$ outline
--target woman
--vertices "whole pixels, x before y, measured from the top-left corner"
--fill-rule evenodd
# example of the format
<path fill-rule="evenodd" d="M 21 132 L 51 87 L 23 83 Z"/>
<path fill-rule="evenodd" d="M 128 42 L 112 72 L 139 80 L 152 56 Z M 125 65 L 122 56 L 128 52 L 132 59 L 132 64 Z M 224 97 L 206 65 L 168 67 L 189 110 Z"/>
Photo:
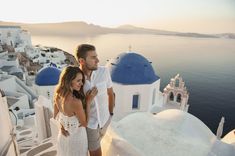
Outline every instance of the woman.
<path fill-rule="evenodd" d="M 54 116 L 59 122 L 63 128 L 59 131 L 57 146 L 57 152 L 58 156 L 87 156 L 88 148 L 86 129 L 87 123 L 89 119 L 88 115 L 90 110 L 90 104 L 98 92 L 96 88 L 92 88 L 85 97 L 83 90 L 83 86 L 85 79 L 83 72 L 78 67 L 72 66 L 68 66 L 61 72 L 59 83 L 56 88 L 55 92 L 54 103 Z"/>

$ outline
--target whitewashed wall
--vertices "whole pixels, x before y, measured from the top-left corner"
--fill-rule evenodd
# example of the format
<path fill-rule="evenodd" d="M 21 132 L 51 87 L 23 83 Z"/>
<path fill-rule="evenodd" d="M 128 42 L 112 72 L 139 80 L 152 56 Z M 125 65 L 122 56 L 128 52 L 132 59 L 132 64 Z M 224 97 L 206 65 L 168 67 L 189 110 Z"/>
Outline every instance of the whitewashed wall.
<path fill-rule="evenodd" d="M 114 120 L 118 120 L 131 113 L 138 112 L 146 112 L 150 109 L 153 104 L 156 104 L 159 98 L 160 79 L 155 82 L 151 84 L 141 85 L 123 85 L 115 83 L 113 83 L 113 87 L 115 94 L 115 106 L 114 111 L 115 115 L 114 116 Z M 132 109 L 132 105 L 133 95 L 136 95 L 134 94 L 139 94 L 139 108 L 137 109 Z M 154 102 L 152 101 L 153 99 L 153 95 L 154 89 L 156 89 L 155 94 Z"/>

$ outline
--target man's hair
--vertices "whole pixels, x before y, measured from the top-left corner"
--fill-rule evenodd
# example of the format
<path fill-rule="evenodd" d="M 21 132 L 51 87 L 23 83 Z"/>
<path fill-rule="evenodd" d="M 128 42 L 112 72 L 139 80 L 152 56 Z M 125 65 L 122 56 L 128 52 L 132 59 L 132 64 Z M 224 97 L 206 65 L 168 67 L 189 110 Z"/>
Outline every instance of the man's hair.
<path fill-rule="evenodd" d="M 94 51 L 95 49 L 96 51 L 95 46 L 88 44 L 82 44 L 78 46 L 76 50 L 76 54 L 75 54 L 77 61 L 81 58 L 86 59 L 87 55 L 88 50 L 89 51 Z"/>

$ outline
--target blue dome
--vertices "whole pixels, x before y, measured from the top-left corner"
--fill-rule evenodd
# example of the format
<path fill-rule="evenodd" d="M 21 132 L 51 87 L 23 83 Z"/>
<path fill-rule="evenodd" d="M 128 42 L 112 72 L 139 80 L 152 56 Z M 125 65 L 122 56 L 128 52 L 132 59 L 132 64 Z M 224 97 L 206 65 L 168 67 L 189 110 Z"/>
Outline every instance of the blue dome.
<path fill-rule="evenodd" d="M 111 73 L 111 77 L 113 82 L 119 83 L 127 85 L 144 84 L 150 84 L 154 82 L 160 78 L 155 74 L 155 73 L 151 64 L 146 58 L 138 54 L 134 53 L 122 53 L 114 59 L 110 60 L 107 64 L 109 68 Z"/>
<path fill-rule="evenodd" d="M 38 72 L 37 77 L 36 75 L 35 83 L 40 86 L 46 86 L 57 85 L 58 81 L 59 81 L 59 77 L 61 72 L 60 70 L 54 67 L 47 67 L 45 68 L 44 68 Z"/>

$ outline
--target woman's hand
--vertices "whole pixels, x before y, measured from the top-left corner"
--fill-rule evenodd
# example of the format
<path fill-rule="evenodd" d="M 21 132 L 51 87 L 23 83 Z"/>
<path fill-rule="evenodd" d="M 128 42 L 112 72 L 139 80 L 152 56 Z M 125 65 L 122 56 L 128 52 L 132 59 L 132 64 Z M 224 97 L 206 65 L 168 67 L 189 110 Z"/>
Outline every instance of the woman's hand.
<path fill-rule="evenodd" d="M 86 96 L 86 100 L 88 104 L 89 102 L 89 104 L 93 101 L 95 96 L 97 95 L 98 91 L 97 87 L 93 87 L 92 89 L 87 91 Z"/>
<path fill-rule="evenodd" d="M 69 132 L 66 130 L 64 128 L 62 124 L 59 125 L 62 127 L 60 127 L 62 135 L 66 136 L 65 137 L 69 136 Z"/>

